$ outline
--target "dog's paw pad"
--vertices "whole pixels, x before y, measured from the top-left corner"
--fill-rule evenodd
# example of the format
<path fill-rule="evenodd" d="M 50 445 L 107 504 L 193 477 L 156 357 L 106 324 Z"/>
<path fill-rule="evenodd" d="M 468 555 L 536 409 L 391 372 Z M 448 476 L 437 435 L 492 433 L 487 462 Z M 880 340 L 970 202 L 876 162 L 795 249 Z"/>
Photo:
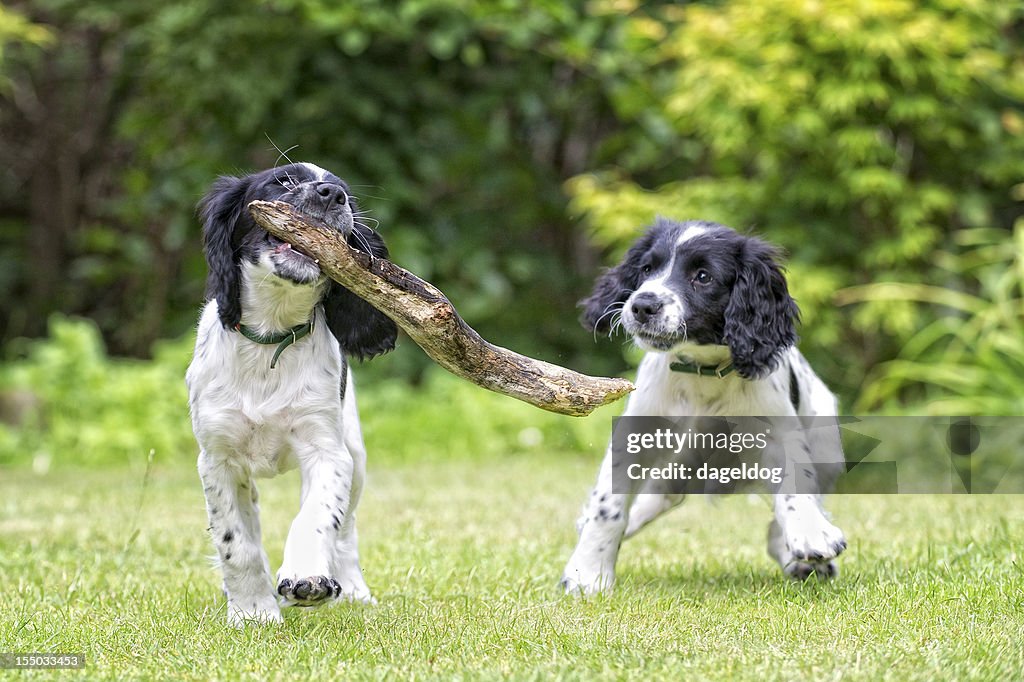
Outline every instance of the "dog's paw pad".
<path fill-rule="evenodd" d="M 341 592 L 341 587 L 335 579 L 324 576 L 315 576 L 301 579 L 283 579 L 278 583 L 277 592 L 289 604 L 300 606 L 316 606 L 338 597 Z"/>

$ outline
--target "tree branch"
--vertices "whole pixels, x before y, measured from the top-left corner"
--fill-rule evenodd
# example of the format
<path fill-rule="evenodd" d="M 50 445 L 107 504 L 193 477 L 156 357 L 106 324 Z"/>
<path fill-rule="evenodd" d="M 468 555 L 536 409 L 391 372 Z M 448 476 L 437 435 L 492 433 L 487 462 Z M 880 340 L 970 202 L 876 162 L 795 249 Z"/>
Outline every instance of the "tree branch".
<path fill-rule="evenodd" d="M 256 221 L 270 233 L 292 244 L 315 259 L 326 274 L 389 316 L 437 363 L 454 374 L 490 390 L 519 399 L 546 410 L 574 416 L 585 416 L 599 406 L 615 401 L 635 388 L 625 379 L 591 377 L 553 364 L 527 357 L 487 342 L 463 320 L 442 292 L 429 283 L 387 260 L 373 257 L 349 247 L 341 233 L 300 214 L 287 203 L 254 201 L 248 206 Z"/>

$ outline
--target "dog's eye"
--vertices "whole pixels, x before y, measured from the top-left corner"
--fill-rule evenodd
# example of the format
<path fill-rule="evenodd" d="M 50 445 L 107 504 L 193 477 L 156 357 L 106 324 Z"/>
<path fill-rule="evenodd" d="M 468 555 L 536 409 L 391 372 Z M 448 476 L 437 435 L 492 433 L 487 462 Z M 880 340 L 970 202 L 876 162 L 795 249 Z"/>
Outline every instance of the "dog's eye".
<path fill-rule="evenodd" d="M 709 285 L 712 281 L 712 277 L 706 270 L 702 269 L 697 271 L 692 280 L 693 283 L 703 285 Z"/>
<path fill-rule="evenodd" d="M 645 264 L 641 269 L 643 274 L 648 274 L 651 272 L 652 268 L 650 264 Z"/>

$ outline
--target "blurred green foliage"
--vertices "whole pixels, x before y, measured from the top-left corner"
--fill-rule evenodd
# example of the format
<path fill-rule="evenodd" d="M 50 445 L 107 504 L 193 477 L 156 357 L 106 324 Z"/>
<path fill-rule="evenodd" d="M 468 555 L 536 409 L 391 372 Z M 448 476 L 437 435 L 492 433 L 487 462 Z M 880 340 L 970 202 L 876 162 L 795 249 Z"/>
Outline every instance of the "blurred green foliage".
<path fill-rule="evenodd" d="M 49 44 L 52 40 L 53 36 L 45 27 L 31 22 L 23 16 L 0 5 L 0 67 L 3 67 L 5 48 L 9 45 L 32 45 L 37 46 Z M 6 80 L 4 72 L 0 68 L 0 88 L 9 89 L 11 84 Z"/>
<path fill-rule="evenodd" d="M 21 359 L 0 366 L 0 396 L 11 402 L 21 395 L 30 402 L 6 425 L 0 419 L 0 465 L 31 463 L 42 471 L 54 465 L 91 465 L 110 464 L 143 466 L 151 449 L 160 457 L 178 457 L 196 447 L 191 433 L 183 375 L 191 356 L 193 339 L 158 343 L 151 361 L 109 359 L 95 323 L 85 320 L 72 320 L 54 315 L 50 320 L 50 337 L 29 343 Z"/>
<path fill-rule="evenodd" d="M 910 337 L 896 359 L 879 365 L 872 372 L 857 405 L 857 410 L 905 410 L 907 401 L 928 415 L 1024 415 L 1024 312 L 1024 220 L 1019 220 L 1013 233 L 983 228 L 960 230 L 956 236 L 958 250 L 933 254 L 936 266 L 967 282 L 957 289 L 920 284 L 880 283 L 852 287 L 839 293 L 841 303 L 900 301 L 922 309 L 924 317 L 934 320 Z"/>
<path fill-rule="evenodd" d="M 933 261 L 934 250 L 957 242 L 960 231 L 983 227 L 1010 230 L 1024 197 L 1024 4 L 999 0 L 903 2 L 888 0 L 848 1 L 734 0 L 664 9 L 660 19 L 643 16 L 632 19 L 625 29 L 647 48 L 634 50 L 641 62 L 632 85 L 617 92 L 616 111 L 660 137 L 657 147 L 637 147 L 631 155 L 569 182 L 575 210 L 587 213 L 596 239 L 620 252 L 636 236 L 636 227 L 658 213 L 673 217 L 713 219 L 743 229 L 749 227 L 792 252 L 790 285 L 804 313 L 803 347 L 815 366 L 850 398 L 874 363 L 892 357 L 912 334 L 932 320 L 931 312 L 899 298 L 871 299 L 852 316 L 833 305 L 832 294 L 841 287 L 872 282 L 899 281 L 970 286 L 966 278 Z"/>

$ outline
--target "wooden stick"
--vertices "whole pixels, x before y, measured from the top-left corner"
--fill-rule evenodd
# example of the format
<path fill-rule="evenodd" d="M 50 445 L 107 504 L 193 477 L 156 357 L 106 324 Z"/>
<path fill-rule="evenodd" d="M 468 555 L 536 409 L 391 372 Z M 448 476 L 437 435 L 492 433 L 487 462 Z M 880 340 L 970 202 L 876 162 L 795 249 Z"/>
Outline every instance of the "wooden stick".
<path fill-rule="evenodd" d="M 590 377 L 556 365 L 525 356 L 487 342 L 465 322 L 442 292 L 429 283 L 385 259 L 377 258 L 349 247 L 341 233 L 297 212 L 291 205 L 281 202 L 253 201 L 248 207 L 256 221 L 269 232 L 314 258 L 326 274 L 389 316 L 437 363 L 454 374 L 490 390 L 519 399 L 546 410 L 573 416 L 585 416 L 600 406 L 617 400 L 634 389 L 633 383 L 623 379 Z"/>

